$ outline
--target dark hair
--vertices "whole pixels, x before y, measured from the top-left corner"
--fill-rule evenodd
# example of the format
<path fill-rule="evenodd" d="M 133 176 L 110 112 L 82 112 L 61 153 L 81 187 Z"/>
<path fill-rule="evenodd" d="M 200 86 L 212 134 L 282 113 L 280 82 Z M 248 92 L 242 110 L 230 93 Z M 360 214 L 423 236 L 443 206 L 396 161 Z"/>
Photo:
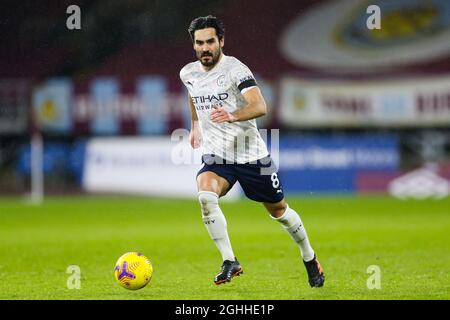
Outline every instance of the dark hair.
<path fill-rule="evenodd" d="M 199 30 L 209 28 L 213 28 L 216 30 L 216 34 L 217 36 L 220 41 L 223 37 L 225 33 L 225 29 L 223 24 L 220 20 L 215 17 L 211 15 L 209 15 L 205 17 L 199 17 L 193 20 L 190 25 L 188 29 L 188 31 L 191 37 L 192 41 L 194 41 L 194 34 L 196 30 Z"/>

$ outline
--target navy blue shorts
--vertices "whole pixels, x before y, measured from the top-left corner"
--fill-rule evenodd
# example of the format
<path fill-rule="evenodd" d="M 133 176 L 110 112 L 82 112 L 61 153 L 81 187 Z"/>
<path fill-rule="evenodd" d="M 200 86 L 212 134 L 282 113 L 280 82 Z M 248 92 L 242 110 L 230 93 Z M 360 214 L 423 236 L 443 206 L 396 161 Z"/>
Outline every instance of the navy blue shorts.
<path fill-rule="evenodd" d="M 222 177 L 228 181 L 230 186 L 227 192 L 232 188 L 234 184 L 238 181 L 247 197 L 252 200 L 259 202 L 275 203 L 281 201 L 284 197 L 281 183 L 277 174 L 277 169 L 269 155 L 253 163 L 237 164 L 239 163 L 228 163 L 216 156 L 210 155 L 203 155 L 202 159 L 203 167 L 198 171 L 197 176 L 204 172 L 211 171 Z"/>

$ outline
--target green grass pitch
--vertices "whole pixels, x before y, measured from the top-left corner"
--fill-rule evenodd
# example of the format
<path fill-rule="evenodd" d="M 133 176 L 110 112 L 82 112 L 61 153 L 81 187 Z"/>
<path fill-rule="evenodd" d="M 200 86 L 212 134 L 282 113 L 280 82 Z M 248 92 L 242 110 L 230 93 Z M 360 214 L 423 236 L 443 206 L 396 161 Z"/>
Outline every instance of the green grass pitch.
<path fill-rule="evenodd" d="M 0 200 L 0 299 L 221 299 L 258 299 L 450 299 L 450 200 L 402 201 L 386 197 L 336 197 L 314 198 L 288 197 L 288 203 L 301 214 L 312 244 L 325 270 L 326 280 L 324 288 L 310 289 L 298 249 L 280 225 L 271 219 L 260 204 L 248 200 L 221 203 L 228 222 L 228 229 L 235 253 L 243 266 L 245 273 L 228 284 L 217 286 L 213 284 L 213 277 L 220 270 L 221 259 L 201 220 L 198 201 L 154 199 L 150 198 L 74 196 L 47 198 L 42 206 L 32 206 L 21 199 L 4 198 Z M 119 256 L 128 251 L 140 251 L 150 258 L 154 267 L 153 279 L 147 287 L 137 291 L 129 291 L 116 284 L 113 275 L 114 265 Z M 69 275 L 66 270 L 69 265 L 78 265 L 81 270 L 81 289 L 68 289 L 66 284 Z M 381 273 L 381 288 L 369 290 L 366 284 L 371 274 L 366 269 L 372 265 L 380 266 Z"/>

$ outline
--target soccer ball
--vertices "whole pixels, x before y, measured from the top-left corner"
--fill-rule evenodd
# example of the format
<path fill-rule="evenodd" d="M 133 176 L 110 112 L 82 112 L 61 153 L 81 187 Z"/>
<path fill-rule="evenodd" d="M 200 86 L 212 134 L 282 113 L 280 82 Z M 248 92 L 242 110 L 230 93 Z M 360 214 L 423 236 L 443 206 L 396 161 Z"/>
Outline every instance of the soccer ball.
<path fill-rule="evenodd" d="M 151 263 L 149 259 L 142 254 L 137 252 L 128 252 L 121 256 L 116 263 L 114 271 L 114 275 L 117 282 L 123 287 L 127 289 L 134 290 L 140 289 L 147 285 L 150 281 L 152 277 L 153 272 L 153 268 Z"/>

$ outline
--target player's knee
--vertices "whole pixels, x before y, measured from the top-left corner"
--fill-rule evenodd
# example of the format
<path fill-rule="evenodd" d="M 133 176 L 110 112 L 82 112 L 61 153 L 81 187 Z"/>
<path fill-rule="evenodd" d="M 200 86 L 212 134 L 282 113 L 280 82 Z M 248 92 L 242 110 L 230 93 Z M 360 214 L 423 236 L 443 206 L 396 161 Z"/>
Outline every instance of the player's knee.
<path fill-rule="evenodd" d="M 199 192 L 198 193 L 198 198 L 200 203 L 203 216 L 207 216 L 212 212 L 218 207 L 218 196 L 216 193 L 209 191 L 201 191 Z"/>
<path fill-rule="evenodd" d="M 284 201 L 281 202 L 273 204 L 265 204 L 266 207 L 272 217 L 277 218 L 281 217 L 285 212 L 288 206 L 287 205 Z"/>

